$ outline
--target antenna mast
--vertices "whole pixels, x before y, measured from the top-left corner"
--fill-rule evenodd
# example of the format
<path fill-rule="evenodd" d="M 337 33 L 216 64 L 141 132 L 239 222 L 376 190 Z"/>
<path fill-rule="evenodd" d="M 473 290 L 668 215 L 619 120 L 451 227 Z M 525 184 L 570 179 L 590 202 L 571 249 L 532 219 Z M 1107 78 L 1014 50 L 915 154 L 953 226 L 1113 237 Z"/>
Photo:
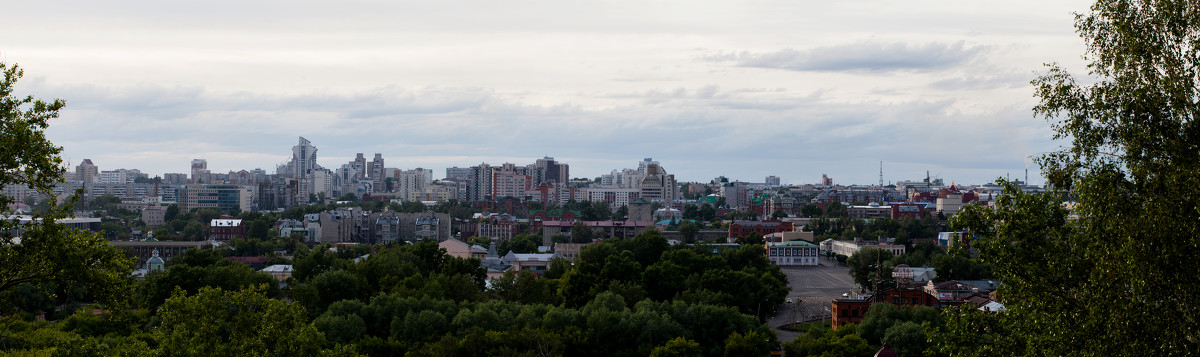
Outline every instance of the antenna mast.
<path fill-rule="evenodd" d="M 884 187 L 883 170 L 883 161 L 880 161 L 880 166 L 879 183 L 879 187 L 882 189 Z"/>

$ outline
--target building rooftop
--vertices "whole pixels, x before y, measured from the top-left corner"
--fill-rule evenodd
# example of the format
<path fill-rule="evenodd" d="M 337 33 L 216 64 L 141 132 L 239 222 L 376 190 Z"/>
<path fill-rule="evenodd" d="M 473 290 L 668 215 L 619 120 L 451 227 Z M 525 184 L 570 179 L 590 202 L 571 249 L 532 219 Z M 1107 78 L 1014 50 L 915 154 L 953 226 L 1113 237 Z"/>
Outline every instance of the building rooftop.
<path fill-rule="evenodd" d="M 765 244 L 769 246 L 788 247 L 815 247 L 818 245 L 804 240 L 790 240 L 792 241 L 778 242 L 768 242 Z"/>
<path fill-rule="evenodd" d="M 532 261 L 540 261 L 549 262 L 558 255 L 553 253 L 531 254 L 526 254 L 514 253 L 510 251 L 509 253 L 505 255 L 503 259 L 506 261 L 523 261 L 527 262 Z"/>
<path fill-rule="evenodd" d="M 212 219 L 209 226 L 214 227 L 234 227 L 239 226 L 243 223 L 241 219 Z"/>
<path fill-rule="evenodd" d="M 776 226 L 786 223 L 779 221 L 743 221 L 739 220 L 734 222 L 730 224 L 736 224 L 740 226 Z"/>
<path fill-rule="evenodd" d="M 273 274 L 292 274 L 293 266 L 289 264 L 275 264 L 262 269 L 261 271 L 266 273 Z"/>
<path fill-rule="evenodd" d="M 646 227 L 653 226 L 655 222 L 649 221 L 543 221 L 540 225 L 551 227 L 570 227 L 577 223 L 581 223 L 586 226 L 593 227 L 618 227 L 622 226 L 635 227 Z"/>

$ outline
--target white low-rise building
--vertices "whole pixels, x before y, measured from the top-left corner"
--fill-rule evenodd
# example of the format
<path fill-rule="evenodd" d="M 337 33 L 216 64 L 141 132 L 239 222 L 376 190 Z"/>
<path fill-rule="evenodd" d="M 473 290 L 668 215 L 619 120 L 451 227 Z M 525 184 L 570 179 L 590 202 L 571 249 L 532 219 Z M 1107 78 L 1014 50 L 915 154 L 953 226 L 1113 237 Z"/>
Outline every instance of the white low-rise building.
<path fill-rule="evenodd" d="M 807 241 L 801 240 L 793 240 L 784 242 L 769 242 L 765 243 L 767 257 L 770 262 L 778 266 L 787 266 L 791 267 L 804 266 L 819 266 L 819 253 L 817 245 Z"/>
<path fill-rule="evenodd" d="M 888 251 L 894 256 L 903 255 L 906 250 L 906 246 L 902 245 L 884 243 L 872 241 L 865 241 L 860 238 L 856 238 L 853 240 L 826 240 L 821 242 L 821 247 L 822 253 L 831 253 L 835 255 L 839 255 L 850 256 L 857 252 L 863 248 L 873 248 L 882 249 Z"/>

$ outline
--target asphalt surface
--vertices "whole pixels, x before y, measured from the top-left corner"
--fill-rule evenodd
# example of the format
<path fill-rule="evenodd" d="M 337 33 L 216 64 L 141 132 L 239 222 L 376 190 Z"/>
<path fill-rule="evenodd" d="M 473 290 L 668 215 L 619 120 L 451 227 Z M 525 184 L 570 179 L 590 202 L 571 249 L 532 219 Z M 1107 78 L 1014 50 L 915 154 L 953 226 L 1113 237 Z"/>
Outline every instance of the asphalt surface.
<path fill-rule="evenodd" d="M 838 266 L 837 261 L 821 258 L 819 267 L 788 268 L 781 268 L 788 278 L 790 291 L 789 296 L 793 302 L 781 304 L 774 309 L 775 314 L 768 319 L 768 325 L 774 328 L 781 342 L 791 342 L 798 334 L 791 331 L 778 329 L 779 326 L 793 322 L 813 321 L 823 318 L 827 319 L 831 316 L 832 300 L 852 291 L 856 286 L 849 274 L 849 267 Z"/>

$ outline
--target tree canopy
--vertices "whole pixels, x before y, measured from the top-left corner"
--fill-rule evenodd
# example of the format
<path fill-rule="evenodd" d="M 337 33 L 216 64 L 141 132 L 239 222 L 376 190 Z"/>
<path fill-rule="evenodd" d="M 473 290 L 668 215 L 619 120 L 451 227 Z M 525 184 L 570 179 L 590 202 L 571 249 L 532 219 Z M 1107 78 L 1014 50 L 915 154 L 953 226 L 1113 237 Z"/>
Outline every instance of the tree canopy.
<path fill-rule="evenodd" d="M 99 234 L 69 228 L 56 220 L 70 216 L 70 204 L 58 206 L 52 198 L 48 209 L 37 214 L 30 220 L 0 219 L 0 294 L 24 283 L 31 283 L 41 287 L 51 283 L 69 284 L 76 283 L 85 284 L 96 298 L 103 301 L 116 301 L 123 295 L 114 292 L 128 285 L 127 277 L 132 263 L 122 252 L 112 246 Z M 25 186 L 51 198 L 51 189 L 61 180 L 65 170 L 60 154 L 62 149 L 49 141 L 44 135 L 50 119 L 57 118 L 65 102 L 59 99 L 48 102 L 29 96 L 19 98 L 13 95 L 14 86 L 24 72 L 17 66 L 0 62 L 0 166 L 0 186 L 13 184 Z M 0 195 L 0 210 L 7 214 L 11 197 Z"/>
<path fill-rule="evenodd" d="M 1046 195 L 1026 194 L 1009 182 L 994 211 L 971 206 L 955 215 L 954 227 L 971 229 L 980 256 L 995 268 L 1007 309 L 1000 323 L 1007 334 L 987 349 L 1007 355 L 1187 355 L 1200 349 L 1200 274 L 1200 225 L 1200 117 L 1200 12 L 1192 1 L 1098 0 L 1087 14 L 1077 15 L 1076 28 L 1086 44 L 1089 79 L 1080 81 L 1056 64 L 1033 82 L 1039 103 L 1034 111 L 1051 122 L 1057 139 L 1070 141 L 1065 148 L 1037 159 L 1055 192 Z M 1073 202 L 1065 206 L 1062 196 Z"/>

